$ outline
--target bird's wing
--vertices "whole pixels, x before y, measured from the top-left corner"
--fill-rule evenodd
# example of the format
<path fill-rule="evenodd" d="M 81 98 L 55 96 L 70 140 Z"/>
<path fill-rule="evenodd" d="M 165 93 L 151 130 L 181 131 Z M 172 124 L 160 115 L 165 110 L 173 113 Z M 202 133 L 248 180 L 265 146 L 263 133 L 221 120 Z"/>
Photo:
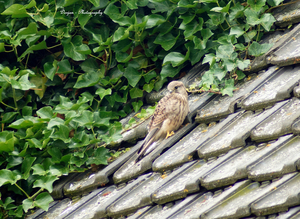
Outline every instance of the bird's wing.
<path fill-rule="evenodd" d="M 161 99 L 158 104 L 156 108 L 152 118 L 149 124 L 149 131 L 150 131 L 155 128 L 160 128 L 163 122 L 167 117 L 166 110 L 166 108 L 170 95 L 167 95 Z"/>

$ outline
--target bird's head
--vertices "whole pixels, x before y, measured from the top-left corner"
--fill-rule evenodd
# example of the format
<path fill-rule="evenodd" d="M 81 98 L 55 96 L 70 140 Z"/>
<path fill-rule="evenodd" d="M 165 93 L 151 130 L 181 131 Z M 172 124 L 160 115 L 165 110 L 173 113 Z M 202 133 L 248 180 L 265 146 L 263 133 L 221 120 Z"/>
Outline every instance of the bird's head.
<path fill-rule="evenodd" d="M 186 89 L 184 85 L 181 81 L 173 81 L 169 83 L 168 87 L 167 87 L 170 92 L 173 93 L 178 93 L 184 95 L 188 96 L 187 95 Z"/>

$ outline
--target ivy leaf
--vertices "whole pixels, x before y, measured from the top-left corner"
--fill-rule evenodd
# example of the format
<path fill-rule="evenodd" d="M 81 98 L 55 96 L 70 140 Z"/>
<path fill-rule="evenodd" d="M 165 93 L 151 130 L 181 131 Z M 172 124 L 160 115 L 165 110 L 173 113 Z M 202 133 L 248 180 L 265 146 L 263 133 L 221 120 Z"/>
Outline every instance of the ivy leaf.
<path fill-rule="evenodd" d="M 146 83 L 149 83 L 151 79 L 155 78 L 157 75 L 155 71 L 153 70 L 150 71 L 143 75 L 144 79 L 145 79 Z"/>
<path fill-rule="evenodd" d="M 245 33 L 244 29 L 243 29 L 239 26 L 233 26 L 230 30 L 230 35 L 235 35 L 237 38 L 241 36 Z"/>
<path fill-rule="evenodd" d="M 64 141 L 66 143 L 70 142 L 72 140 L 69 138 L 70 128 L 68 126 L 64 125 L 59 125 L 59 127 L 58 131 L 56 131 L 50 135 L 50 138 L 57 139 Z"/>
<path fill-rule="evenodd" d="M 9 170 L 5 169 L 1 169 L 3 170 L 0 170 L 0 186 L 1 186 L 8 183 L 13 184 L 15 184 L 20 178 L 16 172 Z"/>
<path fill-rule="evenodd" d="M 11 169 L 9 168 L 20 165 L 23 161 L 23 158 L 14 156 L 9 156 L 11 157 L 8 157 L 7 161 L 8 163 L 6 167 L 7 169 Z"/>
<path fill-rule="evenodd" d="M 272 6 L 272 7 L 277 6 L 282 2 L 285 0 L 267 0 L 268 4 Z"/>
<path fill-rule="evenodd" d="M 260 22 L 263 27 L 264 27 L 266 31 L 270 31 L 271 27 L 276 20 L 273 16 L 273 15 L 269 13 L 265 13 L 265 15 L 264 13 L 260 19 L 261 22 Z"/>
<path fill-rule="evenodd" d="M 0 53 L 3 52 L 7 51 L 5 49 L 5 45 L 2 41 L 0 44 Z"/>
<path fill-rule="evenodd" d="M 90 58 L 84 61 L 84 62 L 80 64 L 81 69 L 85 72 L 96 72 L 100 70 L 102 73 L 105 69 L 103 65 L 100 65 L 100 69 L 99 70 L 99 66 L 95 59 L 92 59 Z"/>
<path fill-rule="evenodd" d="M 100 147 L 96 149 L 94 153 L 94 156 L 90 158 L 88 158 L 87 163 L 86 161 L 87 165 L 95 164 L 98 165 L 102 164 L 107 165 L 107 160 L 110 156 L 109 154 L 109 150 L 103 147 Z"/>
<path fill-rule="evenodd" d="M 154 86 L 154 84 L 152 83 L 148 84 L 144 84 L 143 89 L 144 90 L 148 93 L 149 93 L 153 90 Z"/>
<path fill-rule="evenodd" d="M 221 81 L 226 75 L 227 71 L 223 70 L 215 65 L 214 65 L 212 69 L 211 70 L 211 71 L 215 77 L 216 77 Z"/>
<path fill-rule="evenodd" d="M 49 207 L 49 204 L 54 201 L 52 197 L 51 197 L 49 193 L 45 192 L 44 193 L 40 193 L 36 198 L 34 202 L 34 205 L 44 210 L 44 211 L 48 211 Z"/>
<path fill-rule="evenodd" d="M 143 18 L 143 19 L 147 20 L 146 27 L 144 28 L 148 29 L 163 23 L 166 21 L 164 17 L 162 15 L 156 14 L 150 14 L 152 15 L 148 15 Z"/>
<path fill-rule="evenodd" d="M 48 124 L 47 129 L 49 129 L 49 130 L 53 128 L 55 126 L 59 127 L 59 125 L 64 124 L 64 120 L 58 117 L 54 117 L 56 118 L 51 118 Z"/>
<path fill-rule="evenodd" d="M 119 27 L 114 33 L 113 38 L 113 42 L 120 41 L 128 38 L 129 34 L 129 28 Z"/>
<path fill-rule="evenodd" d="M 240 70 L 237 70 L 236 74 L 238 75 L 238 80 L 241 80 L 247 76 Z"/>
<path fill-rule="evenodd" d="M 213 72 L 209 70 L 210 71 L 206 71 L 205 73 L 202 77 L 202 81 L 203 85 L 207 86 L 205 87 L 209 87 L 214 83 L 214 79 Z"/>
<path fill-rule="evenodd" d="M 11 123 L 11 122 L 15 117 L 15 115 L 19 113 L 16 112 L 7 112 L 9 113 L 4 113 L 2 119 L 1 123 Z"/>
<path fill-rule="evenodd" d="M 117 6 L 114 5 L 113 2 L 109 4 L 106 8 L 104 12 L 104 14 L 108 15 L 112 20 L 116 20 L 121 19 L 124 15 L 125 14 L 121 14 Z"/>
<path fill-rule="evenodd" d="M 36 89 L 34 90 L 35 94 L 37 94 L 38 95 L 40 99 L 42 99 L 46 90 L 47 86 L 45 85 L 48 79 L 46 79 L 48 78 L 41 75 L 35 75 L 30 78 L 30 82 L 35 85 Z"/>
<path fill-rule="evenodd" d="M 91 17 L 89 14 L 79 14 L 78 17 L 78 22 L 80 25 L 82 29 L 83 29 L 86 24 L 87 24 Z"/>
<path fill-rule="evenodd" d="M 29 73 L 26 74 L 20 77 L 17 81 L 15 80 L 11 80 L 12 87 L 16 89 L 24 90 L 28 90 L 32 88 L 35 88 L 35 85 L 28 80 Z"/>
<path fill-rule="evenodd" d="M 184 32 L 185 39 L 186 37 L 187 39 L 193 35 L 194 34 L 201 30 L 202 30 L 203 23 L 203 21 L 204 23 L 203 18 L 199 17 L 198 20 L 199 18 L 199 23 L 195 20 L 194 20 L 191 22 L 185 25 L 182 23 L 179 28 L 180 29 L 186 30 Z"/>
<path fill-rule="evenodd" d="M 143 102 L 140 100 L 137 102 L 132 102 L 132 105 L 135 112 L 138 112 L 141 107 L 143 106 Z"/>
<path fill-rule="evenodd" d="M 27 12 L 24 6 L 25 5 L 16 4 L 14 4 L 12 5 L 5 10 L 5 11 L 0 14 L 5 15 L 12 15 L 12 18 L 20 18 L 29 17 L 29 13 L 28 15 Z"/>
<path fill-rule="evenodd" d="M 209 26 L 214 27 L 219 25 L 223 23 L 225 19 L 224 14 L 225 13 L 216 13 L 212 12 L 207 15 L 212 19 L 210 19 L 206 22 Z"/>
<path fill-rule="evenodd" d="M 262 7 L 266 4 L 266 0 L 247 0 L 247 3 L 250 5 L 251 9 L 252 9 L 257 12 L 261 10 Z"/>
<path fill-rule="evenodd" d="M 36 164 L 30 168 L 33 170 L 33 175 L 37 175 L 44 176 L 48 173 L 48 167 L 44 167 L 44 165 L 40 164 Z"/>
<path fill-rule="evenodd" d="M 16 121 L 9 125 L 10 128 L 18 129 L 31 127 L 32 126 L 36 123 L 36 119 L 33 117 L 28 117 L 27 119 L 23 119 L 23 118 Z"/>
<path fill-rule="evenodd" d="M 18 37 L 18 39 L 21 39 L 19 40 L 27 38 L 29 35 L 36 34 L 37 32 L 37 27 L 36 23 L 32 23 L 34 22 L 30 23 L 27 27 L 23 28 L 21 28 L 21 29 L 17 31 Z"/>
<path fill-rule="evenodd" d="M 36 157 L 31 157 L 27 156 L 26 158 L 25 156 L 23 163 L 22 161 L 21 171 L 22 175 L 22 179 L 27 180 L 29 176 L 30 171 L 33 163 L 36 159 Z"/>
<path fill-rule="evenodd" d="M 69 60 L 65 59 L 57 63 L 58 68 L 57 69 L 57 73 L 66 74 L 73 72 L 72 68 L 71 70 L 71 64 L 70 66 Z"/>
<path fill-rule="evenodd" d="M 232 58 L 233 52 L 234 54 L 234 49 L 233 45 L 229 45 L 231 44 L 227 45 L 223 45 L 219 46 L 217 50 L 216 55 L 218 58 L 227 59 L 228 59 Z"/>
<path fill-rule="evenodd" d="M 185 56 L 182 54 L 178 52 L 172 52 L 166 55 L 166 56 L 163 61 L 163 66 L 167 64 L 171 63 L 173 67 L 176 67 L 182 64 L 187 60 L 188 60 L 190 52 L 190 50 L 188 50 Z"/>
<path fill-rule="evenodd" d="M 242 6 L 238 1 L 234 6 L 230 8 L 230 12 L 229 17 L 230 20 L 235 20 L 233 19 L 238 18 L 244 16 L 244 8 L 246 7 Z"/>
<path fill-rule="evenodd" d="M 139 0 L 129 0 L 125 2 L 129 9 L 130 8 L 131 10 L 135 9 L 138 9 L 137 5 L 137 1 Z"/>
<path fill-rule="evenodd" d="M 93 72 L 88 72 L 83 74 L 78 77 L 76 82 L 74 86 L 74 88 L 79 88 L 90 87 L 96 85 L 104 75 L 102 72 L 97 72 L 91 71 Z"/>
<path fill-rule="evenodd" d="M 249 66 L 250 64 L 250 60 L 248 59 L 244 60 L 237 60 L 237 65 L 239 69 L 243 70 Z"/>
<path fill-rule="evenodd" d="M 104 65 L 100 65 L 100 69 L 97 69 L 97 71 L 93 71 L 92 69 L 88 70 L 90 69 L 84 65 L 92 62 L 88 62 L 86 63 L 81 65 L 81 67 L 87 71 L 87 73 L 80 75 L 77 80 L 74 86 L 74 88 L 78 88 L 89 87 L 96 85 L 104 76 L 105 72 L 105 67 Z M 89 67 L 93 68 L 92 65 Z M 95 66 L 95 63 L 94 64 Z"/>
<path fill-rule="evenodd" d="M 38 140 L 35 138 L 30 138 L 32 139 L 27 139 L 27 140 L 29 144 L 32 148 L 37 148 L 42 149 L 43 147 L 42 143 Z"/>
<path fill-rule="evenodd" d="M 105 89 L 102 87 L 101 87 L 97 89 L 95 93 L 100 96 L 100 99 L 102 99 L 107 95 L 111 95 L 112 91 L 111 88 Z"/>
<path fill-rule="evenodd" d="M 247 22 L 249 25 L 254 26 L 260 23 L 260 20 L 256 11 L 252 10 L 251 8 L 247 8 L 244 12 L 245 16 L 246 16 Z"/>
<path fill-rule="evenodd" d="M 179 16 L 180 19 L 183 19 L 183 23 L 182 21 L 183 24 L 187 24 L 191 22 L 194 18 L 196 14 L 194 13 L 188 13 L 188 12 L 184 14 Z"/>
<path fill-rule="evenodd" d="M 53 189 L 53 185 L 54 181 L 58 180 L 59 178 L 55 176 L 42 176 L 34 182 L 33 187 L 34 188 L 42 188 L 46 189 L 51 193 Z"/>
<path fill-rule="evenodd" d="M 248 42 L 252 41 L 257 34 L 257 30 L 253 30 L 248 32 L 246 32 L 248 33 L 243 35 L 245 39 L 246 42 Z"/>
<path fill-rule="evenodd" d="M 202 41 L 200 38 L 196 37 L 193 38 L 194 45 L 195 49 L 199 49 L 202 50 L 206 49 L 206 45 L 209 38 L 214 35 L 211 31 L 210 29 L 202 29 L 201 31 L 201 35 L 203 39 Z M 206 51 L 202 51 L 203 54 Z"/>
<path fill-rule="evenodd" d="M 22 203 L 22 206 L 25 212 L 27 213 L 29 209 L 33 208 L 34 207 L 33 204 L 33 200 L 29 199 L 24 199 Z"/>
<path fill-rule="evenodd" d="M 53 162 L 60 162 L 62 155 L 62 150 L 61 152 L 60 148 L 56 147 L 51 147 L 48 151 L 48 153 L 52 156 Z"/>
<path fill-rule="evenodd" d="M 53 62 L 49 62 L 45 63 L 43 67 L 44 67 L 44 71 L 47 77 L 53 81 L 53 79 L 57 69 L 57 62 L 55 59 Z"/>
<path fill-rule="evenodd" d="M 127 62 L 131 59 L 133 54 L 133 50 L 131 50 L 130 54 L 129 54 L 125 52 L 119 52 L 116 54 L 116 58 L 118 62 L 122 63 L 126 63 Z"/>
<path fill-rule="evenodd" d="M 129 66 L 129 67 L 126 68 L 124 75 L 125 78 L 127 78 L 129 84 L 133 87 L 135 87 L 141 78 L 142 77 L 140 73 L 139 73 L 137 69 L 134 68 Z"/>
<path fill-rule="evenodd" d="M 104 126 L 108 127 L 110 123 L 110 119 L 109 117 L 101 118 L 99 114 L 99 112 L 94 112 L 94 114 L 93 121 L 94 121 L 93 125 L 97 127 Z"/>
<path fill-rule="evenodd" d="M 164 49 L 165 50 L 167 51 L 171 49 L 175 44 L 179 35 L 176 37 L 175 37 L 170 33 L 165 34 L 165 35 L 160 33 L 156 38 L 154 42 L 156 44 L 157 44 L 161 45 Z"/>
<path fill-rule="evenodd" d="M 209 63 L 211 67 L 212 66 L 213 66 L 216 61 L 216 59 L 215 54 L 211 53 L 207 54 L 206 54 L 203 60 L 203 65 L 205 63 Z"/>
<path fill-rule="evenodd" d="M 163 66 L 160 74 L 162 79 L 162 80 L 168 77 L 171 77 L 172 78 L 179 73 L 180 69 L 181 68 L 176 68 L 172 67 L 172 65 L 170 64 L 165 65 Z"/>
<path fill-rule="evenodd" d="M 133 88 L 129 91 L 130 93 L 130 95 L 132 99 L 142 97 L 143 95 L 143 91 L 141 89 L 137 88 L 133 87 L 135 88 Z"/>
<path fill-rule="evenodd" d="M 82 36 L 78 35 L 77 35 L 72 38 L 69 38 L 65 40 L 62 40 L 62 44 L 64 49 L 65 54 L 69 57 L 76 61 L 86 60 L 86 55 L 91 53 L 91 51 L 87 45 L 82 43 L 83 39 Z"/>
<path fill-rule="evenodd" d="M 48 106 L 41 108 L 36 112 L 39 117 L 43 119 L 51 119 L 54 115 L 52 107 Z"/>
<path fill-rule="evenodd" d="M 74 123 L 75 122 L 77 122 L 80 124 L 78 125 L 85 126 L 91 126 L 93 123 L 93 113 L 90 111 L 84 110 L 80 116 L 73 118 Z"/>
<path fill-rule="evenodd" d="M 127 102 L 127 98 L 128 92 L 127 89 L 124 93 L 123 98 L 119 95 L 117 93 L 113 93 L 112 97 L 114 98 L 116 102 L 126 103 Z"/>
<path fill-rule="evenodd" d="M 234 80 L 232 79 L 227 79 L 229 80 L 225 80 L 225 88 L 221 89 L 222 95 L 226 95 L 226 94 L 230 96 L 233 96 L 233 90 L 237 88 L 234 87 Z"/>
<path fill-rule="evenodd" d="M 249 53 L 249 55 L 256 56 L 256 57 L 264 54 L 273 46 L 273 44 L 269 44 L 265 43 L 264 44 L 260 44 L 254 41 L 249 47 L 248 51 Z"/>

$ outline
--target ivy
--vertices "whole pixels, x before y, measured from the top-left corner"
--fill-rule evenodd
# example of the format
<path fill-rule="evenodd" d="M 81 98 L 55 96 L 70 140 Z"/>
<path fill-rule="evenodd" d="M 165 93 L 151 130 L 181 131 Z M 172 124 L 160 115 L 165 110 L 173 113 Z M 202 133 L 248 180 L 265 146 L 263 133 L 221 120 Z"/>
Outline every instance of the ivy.
<path fill-rule="evenodd" d="M 237 1 L 221 0 L 182 0 L 178 1 L 156 0 L 107 0 L 103 1 L 93 0 L 84 1 L 54 0 L 13 0 L 0 2 L 0 112 L 1 116 L 0 151 L 0 183 L 1 191 L 5 191 L 14 187 L 15 195 L 13 199 L 2 192 L 0 203 L 0 217 L 21 217 L 32 208 L 38 207 L 47 210 L 52 199 L 53 184 L 60 176 L 73 172 L 84 171 L 94 165 L 107 165 L 109 158 L 118 156 L 119 152 L 114 154 L 105 146 L 112 145 L 121 138 L 121 133 L 133 126 L 154 112 L 154 108 L 142 109 L 144 94 L 160 89 L 171 78 L 178 77 L 181 70 L 201 61 L 209 65 L 209 70 L 203 75 L 200 87 L 194 88 L 202 92 L 210 92 L 225 95 L 233 95 L 235 83 L 245 77 L 243 71 L 250 65 L 250 60 L 267 52 L 272 45 L 258 43 L 265 31 L 271 31 L 275 18 L 268 12 L 270 8 L 281 4 L 282 0 Z M 124 127 L 118 121 L 133 111 L 141 112 Z"/>

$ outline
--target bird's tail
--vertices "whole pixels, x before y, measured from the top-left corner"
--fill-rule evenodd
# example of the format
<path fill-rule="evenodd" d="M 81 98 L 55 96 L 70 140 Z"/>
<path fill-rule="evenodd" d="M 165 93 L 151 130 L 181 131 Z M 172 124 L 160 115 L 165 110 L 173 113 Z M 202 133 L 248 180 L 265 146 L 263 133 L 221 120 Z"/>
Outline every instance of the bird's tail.
<path fill-rule="evenodd" d="M 140 160 L 145 156 L 145 153 L 149 147 L 153 142 L 154 141 L 154 137 L 156 133 L 159 130 L 157 129 L 153 129 L 155 130 L 151 130 L 146 137 L 138 152 L 137 151 L 138 156 L 135 160 L 135 164 L 136 163 Z"/>
<path fill-rule="evenodd" d="M 146 140 L 144 142 L 141 146 L 138 152 L 137 151 L 138 156 L 135 160 L 135 164 L 136 163 L 142 159 L 146 154 L 145 153 L 146 151 L 152 143 L 153 141 L 153 139 L 150 139 L 147 143 Z"/>

